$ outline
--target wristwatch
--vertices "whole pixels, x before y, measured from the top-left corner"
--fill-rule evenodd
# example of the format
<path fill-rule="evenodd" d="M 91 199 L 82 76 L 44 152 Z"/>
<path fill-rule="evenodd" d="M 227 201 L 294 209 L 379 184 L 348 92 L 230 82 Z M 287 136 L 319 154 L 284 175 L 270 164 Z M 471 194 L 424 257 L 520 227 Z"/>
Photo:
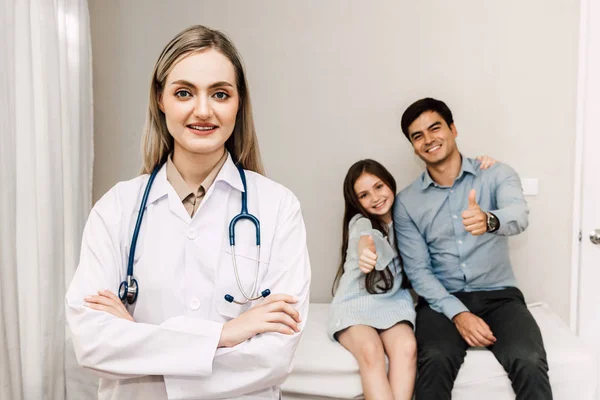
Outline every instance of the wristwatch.
<path fill-rule="evenodd" d="M 498 219 L 495 215 L 490 212 L 486 212 L 487 218 L 487 232 L 491 232 L 490 233 L 494 232 L 498 230 L 500 226 L 500 223 Z"/>

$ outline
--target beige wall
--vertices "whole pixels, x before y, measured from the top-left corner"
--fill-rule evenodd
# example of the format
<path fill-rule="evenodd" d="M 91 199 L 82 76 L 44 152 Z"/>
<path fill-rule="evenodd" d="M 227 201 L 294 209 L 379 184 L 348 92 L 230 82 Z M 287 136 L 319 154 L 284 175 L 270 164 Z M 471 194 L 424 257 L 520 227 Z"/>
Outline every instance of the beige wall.
<path fill-rule="evenodd" d="M 403 109 L 419 97 L 432 96 L 445 100 L 454 112 L 462 152 L 469 156 L 487 153 L 512 165 L 524 178 L 539 178 L 540 195 L 528 198 L 531 210 L 529 230 L 511 241 L 514 269 L 528 301 L 547 301 L 567 322 L 569 315 L 570 255 L 577 58 L 578 2 L 561 0 L 459 1 L 301 1 L 226 1 L 90 0 L 93 51 L 95 136 L 94 200 L 118 181 L 133 177 L 140 167 L 139 142 L 144 119 L 151 69 L 162 47 L 182 28 L 199 23 L 225 31 L 236 43 L 246 62 L 261 148 L 269 176 L 294 190 L 303 205 L 313 272 L 312 301 L 329 301 L 331 283 L 338 264 L 343 203 L 341 189 L 343 177 L 350 164 L 363 157 L 375 158 L 391 170 L 401 188 L 413 180 L 423 168 L 400 131 L 399 120 Z"/>

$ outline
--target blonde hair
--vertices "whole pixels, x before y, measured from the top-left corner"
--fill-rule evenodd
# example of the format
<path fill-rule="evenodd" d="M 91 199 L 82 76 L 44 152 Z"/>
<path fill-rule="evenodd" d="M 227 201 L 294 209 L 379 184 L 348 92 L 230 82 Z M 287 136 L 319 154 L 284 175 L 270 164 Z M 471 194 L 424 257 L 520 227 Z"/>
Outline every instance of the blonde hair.
<path fill-rule="evenodd" d="M 142 173 L 151 173 L 155 166 L 164 161 L 169 153 L 173 151 L 174 141 L 167 128 L 165 114 L 159 109 L 159 98 L 164 88 L 167 76 L 182 56 L 202 50 L 211 48 L 218 51 L 228 58 L 234 67 L 240 102 L 232 135 L 228 139 L 225 144 L 226 149 L 230 152 L 234 162 L 239 163 L 244 169 L 251 170 L 264 175 L 253 118 L 249 92 L 244 70 L 239 53 L 228 37 L 221 32 L 199 25 L 194 25 L 181 32 L 166 45 L 156 63 L 151 80 L 148 111 L 142 141 L 142 150 L 143 162 Z"/>

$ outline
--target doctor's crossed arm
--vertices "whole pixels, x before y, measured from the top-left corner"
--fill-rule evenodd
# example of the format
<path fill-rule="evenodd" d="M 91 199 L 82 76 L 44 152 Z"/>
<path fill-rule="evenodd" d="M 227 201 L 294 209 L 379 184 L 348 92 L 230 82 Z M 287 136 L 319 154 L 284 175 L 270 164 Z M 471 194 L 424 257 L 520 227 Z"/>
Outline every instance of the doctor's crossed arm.
<path fill-rule="evenodd" d="M 298 325 L 301 321 L 299 313 L 292 305 L 297 303 L 297 297 L 284 294 L 276 294 L 268 297 L 259 305 L 251 308 L 238 317 L 231 320 L 224 324 L 219 343 L 219 347 L 233 347 L 247 340 L 260 333 L 273 332 L 283 334 L 293 334 L 300 331 Z"/>
<path fill-rule="evenodd" d="M 83 298 L 86 302 L 84 305 L 92 309 L 109 313 L 117 317 L 133 322 L 135 322 L 134 318 L 129 312 L 122 301 L 110 290 L 99 290 L 96 295 L 90 295 Z"/>
<path fill-rule="evenodd" d="M 299 313 L 292 305 L 298 302 L 295 296 L 280 294 L 275 294 L 268 297 L 259 305 L 250 309 L 239 316 L 225 323 L 220 336 L 218 347 L 233 347 L 260 333 L 273 332 L 284 334 L 291 334 L 299 332 L 298 324 L 301 320 Z M 100 290 L 98 295 L 85 296 L 86 306 L 92 309 L 109 313 L 116 317 L 135 322 L 133 317 L 119 298 L 109 290 Z"/>

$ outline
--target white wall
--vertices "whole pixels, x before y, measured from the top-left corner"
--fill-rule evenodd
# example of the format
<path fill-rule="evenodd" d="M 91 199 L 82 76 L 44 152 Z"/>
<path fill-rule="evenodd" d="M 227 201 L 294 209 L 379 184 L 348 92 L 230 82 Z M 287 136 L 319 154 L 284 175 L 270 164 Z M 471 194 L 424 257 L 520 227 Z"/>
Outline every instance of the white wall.
<path fill-rule="evenodd" d="M 514 0 L 498 2 L 476 0 L 415 2 L 347 0 L 311 1 L 232 1 L 90 0 L 94 71 L 95 149 L 94 200 L 118 181 L 135 176 L 141 164 L 139 142 L 145 115 L 151 70 L 162 47 L 183 28 L 199 23 L 227 32 L 239 48 L 247 67 L 260 145 L 269 177 L 291 188 L 302 202 L 313 272 L 312 300 L 329 301 L 331 283 L 338 265 L 343 201 L 341 188 L 346 169 L 359 158 L 376 158 L 392 171 L 400 188 L 411 182 L 423 168 L 400 130 L 400 116 L 407 106 L 424 95 L 445 100 L 455 114 L 460 150 L 467 155 L 489 154 L 512 165 L 523 177 L 540 179 L 540 195 L 530 198 L 530 229 L 510 242 L 515 272 L 528 301 L 547 301 L 566 321 L 569 316 L 570 243 L 573 177 L 578 18 L 578 0 Z"/>

